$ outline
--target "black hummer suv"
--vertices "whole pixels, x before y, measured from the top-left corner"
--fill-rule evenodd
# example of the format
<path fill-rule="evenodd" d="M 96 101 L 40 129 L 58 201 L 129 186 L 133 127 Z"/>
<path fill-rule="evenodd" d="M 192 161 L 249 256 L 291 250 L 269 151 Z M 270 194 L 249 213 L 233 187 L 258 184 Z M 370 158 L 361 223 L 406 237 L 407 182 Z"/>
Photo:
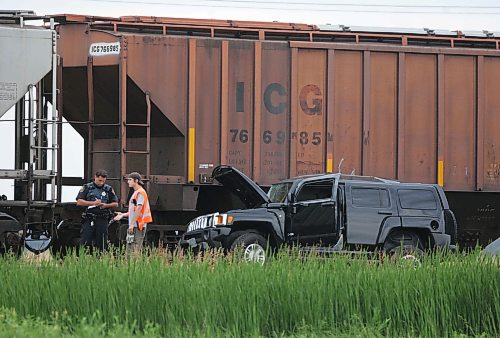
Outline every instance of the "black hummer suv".
<path fill-rule="evenodd" d="M 219 166 L 213 170 L 213 178 L 228 188 L 240 198 L 247 208 L 201 216 L 191 221 L 180 242 L 183 248 L 203 249 L 220 246 L 228 251 L 242 245 L 245 260 L 266 261 L 266 247 L 276 248 L 283 244 L 297 244 L 304 248 L 313 247 L 319 250 L 336 251 L 365 249 L 370 250 L 383 250 L 390 253 L 398 250 L 421 251 L 441 247 L 454 248 L 456 239 L 456 221 L 441 187 L 433 184 L 404 183 L 372 177 L 337 174 L 327 174 L 304 176 L 288 179 L 272 185 L 267 194 L 255 183 L 241 172 L 229 166 Z"/>

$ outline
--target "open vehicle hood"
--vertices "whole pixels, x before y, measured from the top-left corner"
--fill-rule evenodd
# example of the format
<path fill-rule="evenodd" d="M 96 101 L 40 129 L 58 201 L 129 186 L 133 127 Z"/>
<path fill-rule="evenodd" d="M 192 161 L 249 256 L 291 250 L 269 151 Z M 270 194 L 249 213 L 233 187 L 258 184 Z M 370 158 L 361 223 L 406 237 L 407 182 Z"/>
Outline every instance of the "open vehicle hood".
<path fill-rule="evenodd" d="M 212 177 L 226 187 L 235 193 L 249 209 L 259 206 L 265 203 L 269 203 L 270 200 L 266 193 L 254 182 L 242 172 L 230 166 L 223 165 L 215 168 L 212 173 Z"/>

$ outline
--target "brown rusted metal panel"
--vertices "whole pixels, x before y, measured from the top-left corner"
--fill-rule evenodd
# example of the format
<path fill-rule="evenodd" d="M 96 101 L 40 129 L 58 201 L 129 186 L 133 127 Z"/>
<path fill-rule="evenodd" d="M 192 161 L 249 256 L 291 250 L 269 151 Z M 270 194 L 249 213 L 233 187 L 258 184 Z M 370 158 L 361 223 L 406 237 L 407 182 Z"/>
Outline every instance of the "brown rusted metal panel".
<path fill-rule="evenodd" d="M 254 74 L 254 42 L 230 40 L 228 46 L 228 107 L 227 116 L 222 117 L 227 119 L 227 129 L 221 129 L 221 137 L 226 139 L 227 145 L 227 150 L 225 155 L 227 159 L 227 164 L 235 167 L 251 177 L 252 173 L 252 153 L 253 133 L 253 94 L 254 88 L 253 84 Z"/>
<path fill-rule="evenodd" d="M 292 141 L 292 131 L 297 130 L 298 126 L 298 116 L 297 111 L 299 106 L 298 101 L 298 73 L 296 70 L 298 66 L 298 48 L 291 48 L 291 55 L 290 78 L 290 131 L 288 137 L 288 142 L 290 143 L 288 160 L 289 162 L 289 177 L 293 177 L 296 176 L 297 168 L 296 156 L 297 150 L 297 143 Z"/>
<path fill-rule="evenodd" d="M 472 55 L 497 56 L 499 51 L 494 50 L 474 48 L 456 48 L 428 47 L 406 46 L 402 46 L 387 44 L 355 43 L 341 43 L 319 42 L 290 41 L 290 48 L 321 49 L 349 50 L 358 51 L 373 51 L 396 52 L 405 52 L 423 54 L 436 54 L 459 55 Z M 379 36 L 378 34 L 373 36 Z"/>
<path fill-rule="evenodd" d="M 404 131 L 405 121 L 405 109 L 406 91 L 405 87 L 406 83 L 406 53 L 398 53 L 398 95 L 397 102 L 398 106 L 397 117 L 397 149 L 396 172 L 396 178 L 399 179 L 404 176 L 404 169 L 405 147 L 405 135 Z"/>
<path fill-rule="evenodd" d="M 72 25 L 61 25 L 57 26 L 57 29 L 59 37 L 57 48 L 58 48 L 58 54 L 64 58 L 65 62 L 64 67 L 86 66 L 88 56 L 89 36 L 87 33 L 88 26 L 85 24 L 74 24 Z"/>
<path fill-rule="evenodd" d="M 328 50 L 327 63 L 327 90 L 326 103 L 327 103 L 325 143 L 324 148 L 326 152 L 326 160 L 325 171 L 330 173 L 334 171 L 333 165 L 334 153 L 334 139 L 333 135 L 334 129 L 335 109 L 335 105 L 333 104 L 335 95 L 335 78 L 334 74 L 335 60 L 335 50 Z"/>
<path fill-rule="evenodd" d="M 436 181 L 440 186 L 444 186 L 444 168 L 445 146 L 445 65 L 445 58 L 444 54 L 438 54 L 438 84 L 437 93 L 438 97 L 437 128 L 438 128 L 437 135 L 437 164 Z"/>
<path fill-rule="evenodd" d="M 228 131 L 229 97 L 229 45 L 228 41 L 222 41 L 221 52 L 221 95 L 221 108 L 220 131 L 221 138 L 220 141 L 220 158 L 221 164 L 228 164 L 228 156 L 227 158 L 228 150 L 228 138 L 223 136 L 223 131 Z"/>
<path fill-rule="evenodd" d="M 91 31 L 89 34 L 89 38 L 88 45 L 84 47 L 86 48 L 86 53 L 89 54 L 90 48 L 93 43 L 114 43 L 120 41 L 120 36 L 116 35 L 112 33 L 97 31 Z M 116 65 L 120 62 L 120 58 L 119 54 L 111 54 L 109 55 L 104 55 L 94 56 L 94 66 L 103 66 Z"/>
<path fill-rule="evenodd" d="M 259 102 L 261 113 L 261 119 L 255 122 L 260 125 L 259 139 L 255 138 L 255 144 L 259 143 L 260 153 L 260 177 L 255 175 L 255 179 L 261 184 L 268 185 L 288 177 L 289 156 L 290 92 L 290 51 L 286 43 L 274 43 L 266 42 L 262 44 L 262 68 L 261 101 Z"/>
<path fill-rule="evenodd" d="M 399 180 L 432 183 L 436 183 L 437 157 L 436 150 L 437 128 L 437 61 L 435 55 L 426 55 L 407 53 L 405 58 L 404 107 L 404 121 L 401 121 L 399 129 L 400 134 L 404 135 L 404 143 L 400 144 L 404 158 L 400 159 L 401 165 Z"/>
<path fill-rule="evenodd" d="M 388 178 L 396 178 L 397 112 L 397 69 L 398 61 L 396 53 L 382 53 L 372 52 L 369 59 L 370 74 L 365 73 L 365 78 L 369 84 L 368 88 L 365 87 L 365 98 L 369 100 L 368 104 L 365 99 L 365 108 L 369 109 L 369 115 L 365 110 L 364 119 L 363 162 L 363 174 L 366 175 Z"/>
<path fill-rule="evenodd" d="M 86 66 L 89 50 L 92 43 L 108 43 L 119 42 L 120 40 L 119 36 L 113 35 L 112 33 L 97 31 L 89 31 L 89 28 L 87 24 L 78 24 L 74 25 L 62 25 L 58 26 L 58 33 L 60 37 L 58 41 L 58 52 L 65 60 L 65 67 Z M 95 57 L 94 66 L 113 65 L 117 65 L 119 62 L 119 55 L 103 55 L 101 56 Z"/>
<path fill-rule="evenodd" d="M 134 16 L 115 18 L 64 14 L 50 16 L 60 23 L 84 23 L 95 29 L 112 31 L 116 32 L 122 30 L 135 33 L 168 34 L 171 27 L 174 35 L 180 31 L 188 35 L 205 34 L 209 33 L 211 38 L 219 32 L 223 34 L 231 33 L 236 38 L 244 39 L 249 36 L 261 40 L 269 36 L 274 40 L 289 41 L 301 43 L 308 37 L 311 42 L 317 39 L 322 41 L 329 40 L 334 41 L 338 38 L 345 40 L 349 39 L 366 46 L 367 41 L 373 43 L 377 40 L 377 44 L 398 45 L 404 46 L 414 44 L 430 46 L 435 45 L 440 49 L 444 46 L 448 49 L 466 49 L 462 48 L 455 48 L 456 45 L 470 45 L 475 48 L 498 49 L 498 38 L 489 36 L 479 37 L 468 37 L 459 31 L 445 35 L 433 36 L 435 35 L 406 34 L 399 32 L 386 32 L 336 31 L 320 30 L 317 26 L 313 25 L 290 23 L 241 21 L 154 17 Z M 307 48 L 325 48 L 325 42 L 314 42 L 324 45 L 316 45 Z M 412 52 L 418 51 L 421 47 L 416 47 Z M 296 45 L 292 47 L 304 47 Z"/>
<path fill-rule="evenodd" d="M 296 175 L 300 175 L 320 173 L 324 173 L 325 155 L 323 145 L 325 141 L 326 104 L 325 100 L 326 86 L 326 51 L 304 49 L 298 51 L 296 68 L 291 70 L 297 72 L 297 110 L 291 112 L 296 115 L 297 124 L 291 128 L 291 143 L 295 143 L 296 147 L 295 153 L 292 153 L 290 161 L 296 163 Z"/>
<path fill-rule="evenodd" d="M 360 174 L 361 166 L 362 112 L 362 92 L 363 56 L 361 52 L 341 51 L 336 50 L 335 54 L 334 79 L 335 84 L 333 102 L 329 101 L 331 106 L 333 103 L 335 113 L 333 134 L 334 142 L 334 155 L 333 170 L 337 172 L 339 168 L 342 173 L 350 173 L 353 171 Z"/>
<path fill-rule="evenodd" d="M 476 142 L 476 190 L 480 191 L 484 189 L 484 169 L 484 140 L 485 136 L 484 134 L 485 98 L 484 64 L 484 56 L 479 56 L 476 58 L 477 90 L 477 119 Z"/>
<path fill-rule="evenodd" d="M 151 144 L 146 144 L 146 136 L 135 131 L 135 127 L 121 128 L 120 140 L 113 140 L 96 128 L 94 165 L 100 165 L 122 148 L 129 150 L 126 163 L 116 168 L 117 176 L 142 165 L 144 154 L 129 151 L 151 151 L 151 175 L 179 176 L 198 184 L 200 176 L 209 176 L 214 166 L 220 163 L 235 165 L 263 185 L 300 174 L 338 170 L 340 162 L 342 173 L 368 174 L 408 181 L 437 182 L 443 179 L 447 190 L 473 191 L 477 189 L 499 192 L 498 173 L 498 124 L 495 117 L 499 105 L 495 91 L 497 87 L 499 50 L 474 48 L 427 47 L 411 45 L 417 37 L 420 41 L 455 40 L 455 45 L 474 40 L 451 37 L 430 38 L 392 34 L 317 31 L 314 27 L 289 24 L 271 24 L 135 17 L 118 19 L 67 16 L 77 24 L 60 24 L 59 52 L 65 59 L 65 71 L 68 76 L 68 112 L 82 121 L 87 118 L 86 107 L 92 104 L 85 87 L 88 72 L 93 72 L 95 116 L 107 123 L 117 123 L 118 117 L 133 124 L 138 116 L 146 114 L 145 93 L 150 92 Z M 92 67 L 87 66 L 90 43 L 122 41 L 122 55 L 95 56 Z M 303 42 L 298 39 L 325 39 L 329 37 L 357 37 L 360 43 Z M 409 45 L 364 42 L 367 37 L 402 39 Z M 186 37 L 172 36 L 190 30 L 194 33 Z M 75 126 L 83 135 L 87 133 L 85 125 Z M 237 36 L 238 32 L 248 35 L 253 41 Z M 156 113 L 166 122 L 159 125 Z M 272 42 L 265 39 L 289 40 Z M 235 39 L 220 38 L 223 34 Z M 113 90 L 104 90 L 114 84 Z"/>
<path fill-rule="evenodd" d="M 260 135 L 261 131 L 262 111 L 261 107 L 262 93 L 262 42 L 256 41 L 254 47 L 254 90 L 253 105 L 254 109 L 253 128 L 253 146 L 252 157 L 253 169 L 252 167 L 253 179 L 257 182 L 261 182 L 261 165 L 260 161 L 261 147 Z"/>
<path fill-rule="evenodd" d="M 486 57 L 484 60 L 484 113 L 482 127 L 484 128 L 482 132 L 483 136 L 483 171 L 477 174 L 484 177 L 484 190 L 491 191 L 500 191 L 500 124 L 499 120 L 500 104 L 500 96 L 497 91 L 500 87 L 500 58 Z"/>
<path fill-rule="evenodd" d="M 143 92 L 149 91 L 151 96 L 152 101 L 175 126 L 183 134 L 186 129 L 187 107 L 188 94 L 187 91 L 188 82 L 187 68 L 188 40 L 179 38 L 158 36 L 149 37 L 134 35 L 128 37 L 128 76 L 141 88 Z"/>
<path fill-rule="evenodd" d="M 210 178 L 213 168 L 221 162 L 219 150 L 221 146 L 220 140 L 221 126 L 221 42 L 216 40 L 196 40 L 196 134 L 195 171 L 196 177 L 203 176 Z"/>
<path fill-rule="evenodd" d="M 366 153 L 365 149 L 369 141 L 369 126 L 370 120 L 371 98 L 371 51 L 363 51 L 363 93 L 362 104 L 363 108 L 362 113 L 362 137 L 361 160 L 361 170 L 357 174 L 363 175 L 366 165 Z"/>
<path fill-rule="evenodd" d="M 444 187 L 449 190 L 474 190 L 476 185 L 475 178 L 475 157 L 476 153 L 475 140 L 476 114 L 476 79 L 475 58 L 467 56 L 445 56 L 444 67 L 444 111 L 445 117 L 444 136 L 445 140 L 444 149 Z"/>
<path fill-rule="evenodd" d="M 188 91 L 188 127 L 185 133 L 187 136 L 186 146 L 187 160 L 187 182 L 193 183 L 195 179 L 195 150 L 196 148 L 192 140 L 196 141 L 196 95 L 197 91 L 196 80 L 196 74 L 197 70 L 196 66 L 197 54 L 197 41 L 194 39 L 189 39 L 189 46 Z"/>

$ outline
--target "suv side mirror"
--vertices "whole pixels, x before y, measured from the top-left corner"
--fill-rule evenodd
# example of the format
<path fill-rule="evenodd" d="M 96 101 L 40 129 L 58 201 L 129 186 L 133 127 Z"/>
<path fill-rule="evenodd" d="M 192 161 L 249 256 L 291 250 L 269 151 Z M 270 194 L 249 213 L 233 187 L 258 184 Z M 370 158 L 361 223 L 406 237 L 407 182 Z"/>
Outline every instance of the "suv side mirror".
<path fill-rule="evenodd" d="M 295 202 L 295 195 L 292 191 L 290 194 L 290 202 L 293 203 Z"/>

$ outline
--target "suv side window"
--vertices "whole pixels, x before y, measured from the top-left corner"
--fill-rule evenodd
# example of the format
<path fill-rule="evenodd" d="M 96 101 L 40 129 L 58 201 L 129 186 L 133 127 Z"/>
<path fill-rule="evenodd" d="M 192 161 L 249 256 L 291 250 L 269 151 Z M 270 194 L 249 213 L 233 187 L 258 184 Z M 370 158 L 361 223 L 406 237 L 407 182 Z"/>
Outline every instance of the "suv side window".
<path fill-rule="evenodd" d="M 437 202 L 434 194 L 431 190 L 417 189 L 399 189 L 398 192 L 400 203 L 402 208 L 407 209 L 433 210 L 437 210 Z"/>
<path fill-rule="evenodd" d="M 318 181 L 304 184 L 300 190 L 296 198 L 297 202 L 301 202 L 305 201 L 325 199 L 330 199 L 332 196 L 333 180 L 326 181 Z"/>
<path fill-rule="evenodd" d="M 353 187 L 351 191 L 352 201 L 353 206 L 360 207 L 385 208 L 390 207 L 390 202 L 389 193 L 387 189 L 373 188 L 363 188 Z"/>

